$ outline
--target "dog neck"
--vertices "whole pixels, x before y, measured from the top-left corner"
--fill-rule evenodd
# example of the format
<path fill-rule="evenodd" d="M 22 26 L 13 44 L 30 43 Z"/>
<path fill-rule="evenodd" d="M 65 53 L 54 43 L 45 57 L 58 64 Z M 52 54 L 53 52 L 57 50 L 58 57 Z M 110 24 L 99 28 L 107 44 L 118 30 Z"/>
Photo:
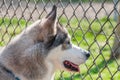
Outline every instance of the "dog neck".
<path fill-rule="evenodd" d="M 45 78 L 41 80 L 54 80 L 55 73 L 55 69 L 51 62 L 47 61 L 46 62 L 46 63 L 48 71 L 45 77 L 43 77 Z"/>
<path fill-rule="evenodd" d="M 54 73 L 51 78 L 51 80 L 54 80 L 55 74 L 56 73 Z"/>

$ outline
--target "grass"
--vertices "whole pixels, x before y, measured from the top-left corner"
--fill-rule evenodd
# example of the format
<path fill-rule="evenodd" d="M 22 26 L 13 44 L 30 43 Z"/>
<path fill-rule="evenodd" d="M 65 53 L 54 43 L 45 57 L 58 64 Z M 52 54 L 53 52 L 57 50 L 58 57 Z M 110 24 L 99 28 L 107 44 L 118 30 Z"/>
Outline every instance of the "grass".
<path fill-rule="evenodd" d="M 9 18 L 0 18 L 0 46 L 2 46 L 6 44 L 8 42 L 9 42 L 10 39 L 14 36 L 20 33 L 25 27 L 26 26 L 28 26 L 26 25 L 31 23 L 26 21 L 27 20 L 22 19 L 18 20 L 17 18 L 7 19 Z"/>
<path fill-rule="evenodd" d="M 82 80 L 80 79 L 89 80 L 96 80 L 96 79 L 100 80 L 101 78 L 104 80 L 116 80 L 120 79 L 120 72 L 116 70 L 118 69 L 118 67 L 117 63 L 119 63 L 120 65 L 120 60 L 117 60 L 117 62 L 114 60 L 108 60 L 110 55 L 110 51 L 113 44 L 114 38 L 114 37 L 112 34 L 113 29 L 116 24 L 112 18 L 109 18 L 105 17 L 98 20 L 89 20 L 89 21 L 85 19 L 77 19 L 74 17 L 68 20 L 66 18 L 62 17 L 58 19 L 63 25 L 64 27 L 65 25 L 72 38 L 72 42 L 77 45 L 85 49 L 88 49 L 91 53 L 91 57 L 87 60 L 86 64 L 80 65 L 80 74 L 78 73 L 74 73 L 76 74 L 72 75 L 73 80 Z M 19 20 L 15 18 L 11 19 L 6 18 L 2 19 L 1 17 L 0 22 L 1 29 L 0 32 L 0 45 L 3 46 L 8 42 L 11 38 L 12 37 L 19 33 L 24 29 L 27 24 L 29 25 L 30 23 L 25 20 L 21 19 Z M 61 72 L 59 71 L 56 72 L 55 80 L 71 80 L 71 74 L 73 73 L 64 72 L 62 75 L 62 77 L 59 76 L 61 76 Z"/>
<path fill-rule="evenodd" d="M 116 22 L 111 18 L 109 18 L 105 17 L 98 20 L 89 20 L 89 21 L 85 19 L 81 19 L 79 20 L 73 17 L 72 19 L 68 21 L 66 18 L 60 18 L 59 20 L 68 30 L 72 37 L 72 42 L 77 45 L 83 48 L 87 49 L 91 52 L 91 56 L 87 62 L 86 61 L 86 65 L 80 65 L 81 72 L 80 74 L 76 74 L 73 76 L 73 80 L 79 80 L 83 79 L 88 80 L 94 80 L 103 78 L 101 79 L 106 80 L 111 80 L 109 79 L 118 80 L 120 77 L 120 72 L 117 72 L 118 66 L 117 63 L 119 64 L 120 64 L 120 60 L 117 60 L 117 62 L 113 60 L 109 60 L 110 55 L 112 46 L 113 45 L 114 37 L 112 34 L 113 30 L 116 25 Z M 66 73 L 64 77 L 66 78 L 63 80 L 71 80 L 70 78 L 70 74 Z M 59 80 L 59 77 L 57 77 L 56 80 Z M 115 75 L 112 77 L 110 76 Z M 68 24 L 69 22 L 69 26 Z"/>

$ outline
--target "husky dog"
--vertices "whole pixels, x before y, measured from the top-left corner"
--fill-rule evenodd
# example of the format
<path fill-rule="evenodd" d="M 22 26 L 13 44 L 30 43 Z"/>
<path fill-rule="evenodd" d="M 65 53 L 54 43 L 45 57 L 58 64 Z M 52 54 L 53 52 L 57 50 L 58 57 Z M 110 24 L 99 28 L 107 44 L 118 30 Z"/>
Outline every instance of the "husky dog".
<path fill-rule="evenodd" d="M 53 76 L 54 72 L 58 69 L 61 70 L 65 70 L 73 72 L 79 72 L 79 65 L 83 63 L 87 60 L 90 55 L 89 52 L 72 44 L 70 38 L 70 37 L 66 29 L 57 23 L 56 16 L 57 18 L 57 7 L 54 5 L 50 13 L 44 18 L 35 22 L 31 25 L 25 29 L 5 46 L 5 47 L 0 50 L 0 80 L 51 80 L 49 79 L 53 80 Z"/>

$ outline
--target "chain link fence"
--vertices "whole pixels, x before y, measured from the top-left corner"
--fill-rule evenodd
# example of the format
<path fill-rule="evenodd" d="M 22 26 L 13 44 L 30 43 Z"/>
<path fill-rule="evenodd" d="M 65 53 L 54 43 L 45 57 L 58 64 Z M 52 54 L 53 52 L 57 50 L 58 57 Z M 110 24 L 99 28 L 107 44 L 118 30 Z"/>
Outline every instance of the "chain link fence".
<path fill-rule="evenodd" d="M 32 23 L 37 20 L 45 16 L 51 9 L 54 3 L 55 4 L 56 4 L 58 8 L 57 13 L 58 11 L 58 20 L 62 25 L 66 27 L 71 35 L 72 41 L 75 44 L 89 50 L 91 52 L 91 56 L 88 61 L 84 64 L 80 66 L 80 73 L 75 73 L 75 74 L 67 72 L 61 71 L 56 72 L 55 80 L 119 80 L 120 78 L 120 60 L 113 56 L 114 60 L 110 60 L 110 55 L 115 51 L 111 48 L 113 47 L 116 27 L 118 30 L 120 27 L 118 29 L 119 21 L 118 24 L 115 20 L 117 18 L 116 16 L 114 20 L 114 14 L 118 16 L 120 16 L 118 8 L 117 8 L 120 1 L 118 0 L 113 0 L 115 1 L 109 0 L 59 0 L 11 0 L 0 0 L 0 45 L 1 47 L 7 45 L 7 44 L 13 37 L 21 32 L 24 28 Z M 119 42 L 118 44 L 118 48 L 120 46 Z M 119 40 L 119 36 L 118 38 L 118 42 Z"/>

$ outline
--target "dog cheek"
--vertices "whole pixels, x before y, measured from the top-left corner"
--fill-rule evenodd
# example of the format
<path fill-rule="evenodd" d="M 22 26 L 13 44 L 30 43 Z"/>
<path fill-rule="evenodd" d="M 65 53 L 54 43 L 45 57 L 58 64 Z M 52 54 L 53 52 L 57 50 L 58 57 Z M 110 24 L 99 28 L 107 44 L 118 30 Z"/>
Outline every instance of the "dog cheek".
<path fill-rule="evenodd" d="M 64 51 L 64 56 L 62 56 L 62 61 L 67 60 L 68 60 L 75 63 L 79 65 L 80 64 L 84 63 L 86 61 L 85 56 L 81 53 L 78 52 L 80 51 L 75 50 L 71 48 L 71 49 Z"/>
<path fill-rule="evenodd" d="M 68 60 L 72 58 L 68 52 L 67 51 L 63 51 L 59 56 L 58 58 L 61 63 L 63 63 L 63 61 Z"/>

